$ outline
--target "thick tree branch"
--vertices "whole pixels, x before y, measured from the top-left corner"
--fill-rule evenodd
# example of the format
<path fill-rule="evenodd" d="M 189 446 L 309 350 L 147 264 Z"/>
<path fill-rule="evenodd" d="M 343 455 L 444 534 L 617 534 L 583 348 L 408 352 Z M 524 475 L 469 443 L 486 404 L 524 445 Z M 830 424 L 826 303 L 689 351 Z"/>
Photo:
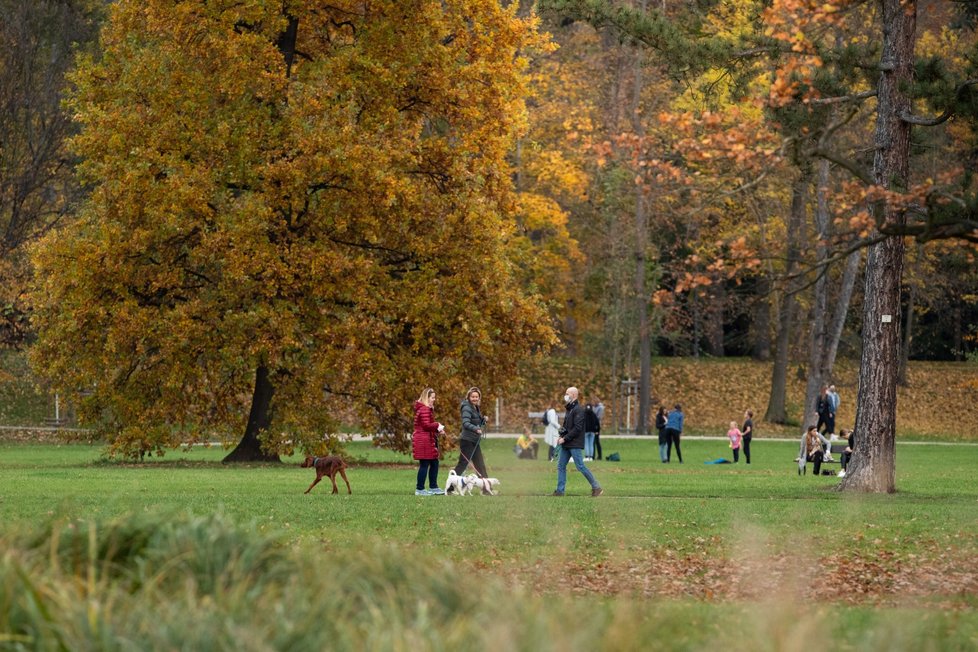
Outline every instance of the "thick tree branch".
<path fill-rule="evenodd" d="M 814 105 L 828 105 L 855 102 L 860 102 L 865 99 L 876 96 L 878 92 L 874 89 L 850 95 L 826 98 L 822 98 L 811 100 L 807 103 Z"/>
<path fill-rule="evenodd" d="M 935 126 L 944 122 L 954 115 L 955 111 L 955 103 L 952 103 L 941 115 L 933 118 L 912 115 L 907 112 L 903 112 L 900 116 L 901 120 L 914 125 L 925 126 Z M 966 89 L 973 85 L 978 84 L 978 78 L 966 81 L 959 85 L 955 92 L 955 102 L 962 100 Z"/>
<path fill-rule="evenodd" d="M 853 175 L 868 185 L 874 185 L 874 181 L 868 172 L 854 163 L 843 158 L 837 154 L 819 147 L 813 151 L 813 155 L 827 160 L 850 172 Z"/>

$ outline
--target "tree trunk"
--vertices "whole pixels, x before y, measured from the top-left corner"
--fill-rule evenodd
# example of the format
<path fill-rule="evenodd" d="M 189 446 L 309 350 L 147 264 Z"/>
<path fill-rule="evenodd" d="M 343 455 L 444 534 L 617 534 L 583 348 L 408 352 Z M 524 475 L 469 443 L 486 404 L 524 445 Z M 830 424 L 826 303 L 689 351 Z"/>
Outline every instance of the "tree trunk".
<path fill-rule="evenodd" d="M 724 285 L 720 282 L 710 287 L 710 309 L 705 312 L 706 318 L 705 329 L 709 355 L 715 357 L 724 357 L 725 353 L 724 344 L 724 312 L 726 301 L 726 293 Z"/>
<path fill-rule="evenodd" d="M 867 263 L 864 299 L 863 348 L 860 369 L 855 430 L 857 444 L 850 471 L 841 483 L 843 489 L 882 493 L 895 492 L 895 439 L 897 374 L 900 357 L 900 291 L 904 258 L 904 241 L 902 237 L 889 237 L 870 248 Z M 908 186 L 911 125 L 900 118 L 901 114 L 910 110 L 911 102 L 907 93 L 912 88 L 917 8 L 915 0 L 881 0 L 883 28 L 880 80 L 877 89 L 877 120 L 875 134 L 874 181 L 887 189 L 901 191 Z M 885 227 L 903 226 L 907 218 L 901 211 L 877 205 L 877 217 Z"/>
<path fill-rule="evenodd" d="M 636 195 L 635 224 L 636 270 L 635 283 L 639 328 L 639 360 L 640 368 L 638 406 L 635 435 L 648 435 L 651 389 L 651 331 L 649 321 L 649 293 L 646 286 L 647 266 L 648 218 L 646 200 L 643 187 L 638 185 Z M 640 136 L 645 132 L 641 120 L 641 97 L 644 83 L 643 70 L 643 53 L 641 49 L 635 48 L 634 82 L 632 104 L 633 131 Z M 647 0 L 640 0 L 638 7 L 644 11 Z"/>
<path fill-rule="evenodd" d="M 800 253 L 799 240 L 804 221 L 806 201 L 806 195 L 809 179 L 807 175 L 802 175 L 792 185 L 792 201 L 789 215 L 785 275 L 787 279 L 779 306 L 779 317 L 770 396 L 764 420 L 775 423 L 784 424 L 788 422 L 786 399 L 787 378 L 792 320 L 795 310 L 797 287 L 799 283 L 795 277 L 798 273 Z"/>
<path fill-rule="evenodd" d="M 830 221 L 826 195 L 829 177 L 829 162 L 823 159 L 818 162 L 818 171 L 816 187 L 815 233 L 816 237 L 816 264 L 819 275 L 814 285 L 809 348 L 809 362 L 804 403 L 801 422 L 803 427 L 818 422 L 811 420 L 814 413 L 814 409 L 821 387 L 828 378 L 826 366 L 827 340 L 827 327 L 829 308 L 828 293 L 829 289 L 828 276 L 828 269 L 823 267 L 828 259 L 827 239 L 829 235 Z"/>
<path fill-rule="evenodd" d="M 911 348 L 915 306 L 917 290 L 916 283 L 911 283 L 909 287 L 909 291 L 903 329 L 903 335 L 901 349 L 900 365 L 898 375 L 898 385 L 904 387 L 908 386 L 908 365 Z M 918 250 L 918 261 L 920 254 Z"/>
<path fill-rule="evenodd" d="M 847 258 L 832 324 L 829 332 L 826 356 L 825 368 L 830 378 L 833 372 L 839 345 L 844 328 L 862 257 L 862 249 L 850 253 Z"/>
<path fill-rule="evenodd" d="M 261 364 L 256 371 L 256 378 L 251 407 L 245 434 L 234 450 L 223 459 L 223 463 L 242 462 L 279 462 L 281 458 L 276 454 L 267 453 L 262 450 L 259 435 L 270 427 L 271 419 L 271 400 L 274 392 L 274 388 L 269 378 L 269 369 Z"/>
<path fill-rule="evenodd" d="M 770 313 L 771 309 L 770 301 L 771 281 L 765 273 L 757 278 L 754 304 L 752 312 L 751 327 L 752 351 L 751 356 L 753 360 L 767 362 L 771 357 Z"/>

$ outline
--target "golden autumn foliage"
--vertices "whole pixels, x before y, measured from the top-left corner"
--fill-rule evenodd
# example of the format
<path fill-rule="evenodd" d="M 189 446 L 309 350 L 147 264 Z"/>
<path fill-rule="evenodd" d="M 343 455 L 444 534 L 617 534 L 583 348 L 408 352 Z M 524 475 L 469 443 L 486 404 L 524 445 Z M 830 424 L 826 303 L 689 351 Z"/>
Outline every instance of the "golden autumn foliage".
<path fill-rule="evenodd" d="M 113 435 L 116 452 L 135 455 L 202 438 L 236 439 L 242 432 L 258 369 L 266 369 L 273 393 L 265 448 L 324 450 L 332 409 L 352 404 L 364 424 L 392 433 L 387 444 L 403 448 L 413 400 L 424 386 L 435 386 L 445 398 L 475 382 L 491 387 L 506 382 L 516 361 L 552 343 L 553 335 L 540 301 L 517 284 L 519 255 L 511 246 L 518 209 L 505 156 L 525 121 L 524 51 L 540 44 L 533 21 L 520 19 L 493 0 L 288 2 L 123 0 L 115 4 L 102 35 L 102 55 L 80 62 L 71 106 L 82 129 L 72 144 L 92 193 L 75 227 L 51 234 L 35 249 L 38 344 L 32 352 L 34 364 L 55 387 L 78 398 L 83 418 Z M 294 27 L 294 49 L 283 46 Z"/>

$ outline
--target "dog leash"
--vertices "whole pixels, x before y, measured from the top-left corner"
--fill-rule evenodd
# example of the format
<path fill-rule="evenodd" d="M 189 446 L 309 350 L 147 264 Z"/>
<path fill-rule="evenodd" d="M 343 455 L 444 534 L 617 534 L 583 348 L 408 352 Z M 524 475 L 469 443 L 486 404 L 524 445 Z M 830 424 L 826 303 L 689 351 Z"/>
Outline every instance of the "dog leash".
<path fill-rule="evenodd" d="M 481 475 L 478 469 L 471 459 L 464 454 L 461 449 L 461 444 L 459 450 L 460 456 L 474 469 L 476 474 L 479 478 L 484 480 L 488 477 Z M 476 445 L 477 450 L 481 445 L 481 435 L 479 440 Z"/>

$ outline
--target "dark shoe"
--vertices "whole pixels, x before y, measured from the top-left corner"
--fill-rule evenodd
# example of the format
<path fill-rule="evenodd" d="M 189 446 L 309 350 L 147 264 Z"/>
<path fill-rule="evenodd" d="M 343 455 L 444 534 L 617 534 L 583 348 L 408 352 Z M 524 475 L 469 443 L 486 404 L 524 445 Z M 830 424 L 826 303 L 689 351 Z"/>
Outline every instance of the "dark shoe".
<path fill-rule="evenodd" d="M 597 497 L 603 494 L 603 488 L 599 487 L 597 488 L 592 489 L 592 497 Z"/>
<path fill-rule="evenodd" d="M 563 497 L 565 493 L 554 491 L 552 495 L 552 496 L 559 497 Z"/>

